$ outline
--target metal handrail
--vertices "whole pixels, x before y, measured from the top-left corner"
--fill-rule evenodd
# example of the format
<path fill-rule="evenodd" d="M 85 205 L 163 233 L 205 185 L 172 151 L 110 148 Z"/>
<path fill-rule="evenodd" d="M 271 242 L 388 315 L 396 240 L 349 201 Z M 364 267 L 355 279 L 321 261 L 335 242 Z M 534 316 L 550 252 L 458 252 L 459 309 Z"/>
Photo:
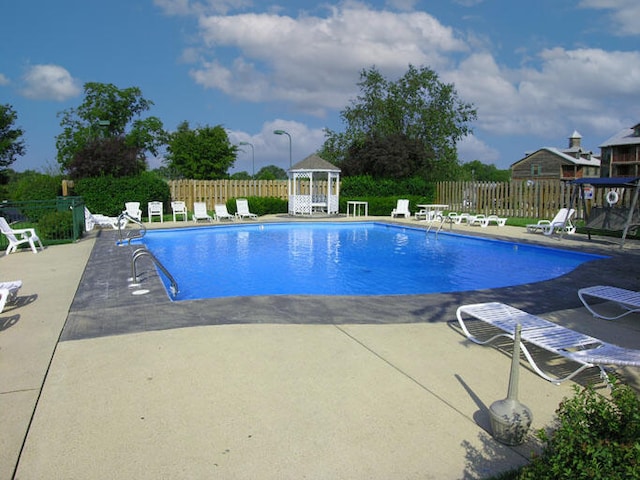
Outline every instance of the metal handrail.
<path fill-rule="evenodd" d="M 439 222 L 437 230 L 435 232 L 436 236 L 436 238 L 438 233 L 442 230 L 444 224 L 447 219 L 448 218 L 442 215 L 438 215 L 439 218 L 440 216 L 440 222 Z M 435 220 L 431 221 L 427 229 L 426 228 L 426 233 L 430 232 L 433 225 L 438 220 Z"/>
<path fill-rule="evenodd" d="M 125 241 L 123 237 L 122 231 L 126 223 L 123 227 L 122 220 L 132 221 L 141 227 L 137 234 L 133 234 L 129 236 L 127 236 L 126 241 L 130 246 L 131 240 L 136 239 L 143 238 L 145 235 L 147 230 L 145 225 L 139 220 L 131 216 L 127 212 L 122 212 L 118 217 L 117 223 L 118 227 L 119 240 L 118 244 L 122 245 Z"/>
<path fill-rule="evenodd" d="M 149 256 L 153 261 L 156 265 L 164 274 L 169 280 L 171 284 L 170 288 L 172 296 L 175 298 L 179 292 L 178 285 L 173 276 L 169 272 L 163 264 L 149 251 L 143 247 L 134 251 L 132 255 L 132 278 L 134 283 L 137 283 L 137 279 L 136 262 L 140 257 L 145 256 Z"/>

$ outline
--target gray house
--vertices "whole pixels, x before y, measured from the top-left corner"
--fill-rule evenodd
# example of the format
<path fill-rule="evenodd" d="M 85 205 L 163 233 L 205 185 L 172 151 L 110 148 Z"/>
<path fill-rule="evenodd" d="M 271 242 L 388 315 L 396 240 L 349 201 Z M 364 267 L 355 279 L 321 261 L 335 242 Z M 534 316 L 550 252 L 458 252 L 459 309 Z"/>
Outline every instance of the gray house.
<path fill-rule="evenodd" d="M 602 168 L 602 177 L 640 177 L 640 123 L 633 127 L 622 130 L 599 146 L 601 150 Z"/>
<path fill-rule="evenodd" d="M 593 155 L 591 151 L 585 150 L 581 145 L 581 135 L 575 130 L 569 139 L 569 148 L 561 149 L 553 147 L 544 147 L 529 154 L 511 165 L 511 180 L 557 180 L 570 181 L 580 178 L 591 178 L 600 176 L 600 158 Z"/>

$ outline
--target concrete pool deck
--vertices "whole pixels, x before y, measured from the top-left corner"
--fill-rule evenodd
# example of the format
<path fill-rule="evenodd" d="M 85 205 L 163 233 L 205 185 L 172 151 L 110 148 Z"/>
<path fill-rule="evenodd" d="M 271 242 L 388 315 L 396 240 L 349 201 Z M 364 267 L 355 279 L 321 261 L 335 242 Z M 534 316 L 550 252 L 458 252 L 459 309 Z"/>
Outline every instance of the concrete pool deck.
<path fill-rule="evenodd" d="M 591 262 L 556 280 L 511 288 L 455 294 L 360 298 L 348 297 L 258 297 L 170 303 L 151 266 L 141 261 L 141 287 L 130 289 L 130 249 L 113 245 L 117 233 L 105 230 L 71 245 L 52 246 L 37 254 L 21 252 L 0 258 L 3 280 L 23 279 L 19 302 L 0 313 L 0 419 L 0 478 L 40 479 L 133 478 L 306 478 L 437 479 L 484 478 L 523 464 L 536 447 L 534 439 L 518 447 L 507 447 L 492 439 L 487 407 L 506 396 L 510 359 L 502 350 L 470 344 L 456 328 L 454 311 L 461 303 L 500 300 L 597 337 L 629 347 L 640 347 L 640 314 L 613 322 L 594 319 L 579 303 L 577 288 L 600 283 L 638 289 L 640 274 L 640 242 L 628 241 L 624 249 L 599 238 L 589 243 L 582 234 L 557 240 L 526 233 L 521 227 L 453 227 L 456 233 L 491 236 L 604 254 L 612 257 Z M 523 362 L 520 371 L 520 400 L 533 410 L 533 430 L 549 424 L 561 399 L 572 394 L 571 381 L 557 387 L 539 378 Z M 622 369 L 626 381 L 640 390 L 639 371 Z M 579 384 L 598 379 L 594 369 L 577 378 Z M 186 225 L 167 222 L 152 228 Z M 287 220 L 269 216 L 260 222 Z M 423 225 L 410 219 L 397 224 Z"/>

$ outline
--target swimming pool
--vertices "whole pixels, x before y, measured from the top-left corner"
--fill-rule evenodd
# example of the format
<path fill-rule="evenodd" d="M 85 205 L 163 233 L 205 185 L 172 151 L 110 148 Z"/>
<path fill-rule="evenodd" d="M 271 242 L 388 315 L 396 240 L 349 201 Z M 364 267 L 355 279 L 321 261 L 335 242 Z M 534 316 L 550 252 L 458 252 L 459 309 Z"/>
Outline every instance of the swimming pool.
<path fill-rule="evenodd" d="M 249 224 L 167 230 L 152 230 L 141 240 L 176 279 L 180 291 L 175 300 L 262 295 L 401 295 L 455 292 L 512 286 L 552 279 L 570 272 L 582 263 L 604 257 L 596 255 L 441 232 L 437 235 L 422 229 L 378 223 L 306 223 Z M 167 288 L 169 281 L 161 274 Z"/>

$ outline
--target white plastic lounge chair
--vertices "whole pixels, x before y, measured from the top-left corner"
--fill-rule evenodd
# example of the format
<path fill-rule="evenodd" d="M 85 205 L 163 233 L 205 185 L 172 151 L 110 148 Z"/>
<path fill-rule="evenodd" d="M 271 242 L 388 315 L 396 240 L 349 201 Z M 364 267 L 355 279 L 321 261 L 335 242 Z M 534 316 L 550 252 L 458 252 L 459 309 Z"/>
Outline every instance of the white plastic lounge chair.
<path fill-rule="evenodd" d="M 194 212 L 192 216 L 193 221 L 196 223 L 200 220 L 205 220 L 209 222 L 213 222 L 213 218 L 208 214 L 205 202 L 194 202 Z"/>
<path fill-rule="evenodd" d="M 425 220 L 425 222 L 428 218 L 428 214 L 427 210 L 423 209 L 421 209 L 415 213 L 415 220 Z"/>
<path fill-rule="evenodd" d="M 235 217 L 229 213 L 227 209 L 225 204 L 215 204 L 214 208 L 215 210 L 215 217 L 218 222 L 222 221 L 223 220 L 235 221 Z"/>
<path fill-rule="evenodd" d="M 142 212 L 140 208 L 140 202 L 125 202 L 125 209 L 123 212 L 130 216 L 132 218 L 141 222 L 142 220 Z"/>
<path fill-rule="evenodd" d="M 392 209 L 391 216 L 394 217 L 402 216 L 405 218 L 410 218 L 411 214 L 409 210 L 409 199 L 398 199 L 396 208 Z"/>
<path fill-rule="evenodd" d="M 22 287 L 22 280 L 15 280 L 17 281 L 4 282 L 0 282 L 0 314 L 4 309 L 5 305 L 12 302 L 16 300 L 18 290 Z"/>
<path fill-rule="evenodd" d="M 188 214 L 185 202 L 181 201 L 171 201 L 171 206 L 173 214 L 173 221 L 176 222 L 178 217 L 182 216 L 184 221 L 187 221 L 188 217 Z"/>
<path fill-rule="evenodd" d="M 486 219 L 487 217 L 483 214 L 470 215 L 466 222 L 470 225 L 476 225 L 485 226 L 489 223 L 486 223 Z"/>
<path fill-rule="evenodd" d="M 128 222 L 127 218 L 125 216 L 119 217 L 112 217 L 104 215 L 98 214 L 92 214 L 85 206 L 84 210 L 85 214 L 85 231 L 91 231 L 96 225 L 100 227 L 110 227 L 114 229 L 118 229 L 118 223 L 120 223 L 120 228 L 125 228 Z"/>
<path fill-rule="evenodd" d="M 469 225 L 473 225 L 477 224 L 484 228 L 488 227 L 489 224 L 493 222 L 498 226 L 503 226 L 506 224 L 507 218 L 499 217 L 496 215 L 490 215 L 486 216 L 483 214 L 479 214 L 477 215 L 468 217 L 467 221 Z"/>
<path fill-rule="evenodd" d="M 455 212 L 449 212 L 448 216 L 450 223 L 461 224 L 462 222 L 466 222 L 469 223 L 469 222 L 473 217 L 474 216 L 468 213 L 461 213 L 459 214 Z"/>
<path fill-rule="evenodd" d="M 465 335 L 472 341 L 481 345 L 489 343 L 498 337 L 506 337 L 513 340 L 517 323 L 521 325 L 521 349 L 533 369 L 544 379 L 557 384 L 570 379 L 587 368 L 596 367 L 600 369 L 602 377 L 606 382 L 607 376 L 604 367 L 613 365 L 622 366 L 640 366 L 640 350 L 628 349 L 604 342 L 598 339 L 575 331 L 502 303 L 492 302 L 478 304 L 464 305 L 458 308 L 456 314 L 459 323 Z M 556 378 L 544 372 L 536 363 L 527 347 L 526 342 L 580 364 L 577 369 L 564 378 Z M 498 328 L 502 331 L 486 340 L 481 340 L 471 334 L 465 322 L 465 317 L 470 317 Z"/>
<path fill-rule="evenodd" d="M 163 203 L 159 201 L 148 202 L 148 217 L 149 223 L 152 223 L 154 217 L 159 217 L 161 223 L 163 223 Z"/>
<path fill-rule="evenodd" d="M 246 218 L 257 219 L 257 215 L 250 212 L 247 199 L 236 199 L 236 208 L 237 206 L 236 216 L 241 219 Z"/>
<path fill-rule="evenodd" d="M 560 231 L 564 228 L 565 233 L 571 234 L 575 233 L 575 226 L 570 222 L 571 218 L 575 213 L 575 209 L 561 208 L 552 220 L 540 220 L 535 224 L 529 224 L 526 226 L 527 232 L 532 233 L 542 232 L 545 235 L 551 235 L 555 232 Z"/>
<path fill-rule="evenodd" d="M 494 223 L 499 227 L 505 226 L 507 220 L 508 219 L 503 217 L 499 217 L 496 215 L 488 215 L 486 218 L 485 222 L 481 225 L 483 227 L 487 227 L 490 223 Z"/>
<path fill-rule="evenodd" d="M 28 243 L 33 253 L 37 253 L 36 242 L 39 244 L 41 251 L 43 248 L 41 241 L 37 235 L 34 228 L 16 229 L 11 228 L 4 217 L 0 217 L 0 231 L 5 235 L 9 242 L 8 246 L 5 253 L 7 255 L 16 251 L 21 244 Z"/>
<path fill-rule="evenodd" d="M 640 292 L 633 291 L 611 286 L 594 286 L 580 289 L 578 290 L 578 296 L 586 308 L 596 317 L 607 320 L 614 320 L 632 313 L 640 312 Z M 609 316 L 596 312 L 593 307 L 588 304 L 588 297 L 590 297 L 615 303 L 624 310 L 621 314 L 613 316 Z"/>

